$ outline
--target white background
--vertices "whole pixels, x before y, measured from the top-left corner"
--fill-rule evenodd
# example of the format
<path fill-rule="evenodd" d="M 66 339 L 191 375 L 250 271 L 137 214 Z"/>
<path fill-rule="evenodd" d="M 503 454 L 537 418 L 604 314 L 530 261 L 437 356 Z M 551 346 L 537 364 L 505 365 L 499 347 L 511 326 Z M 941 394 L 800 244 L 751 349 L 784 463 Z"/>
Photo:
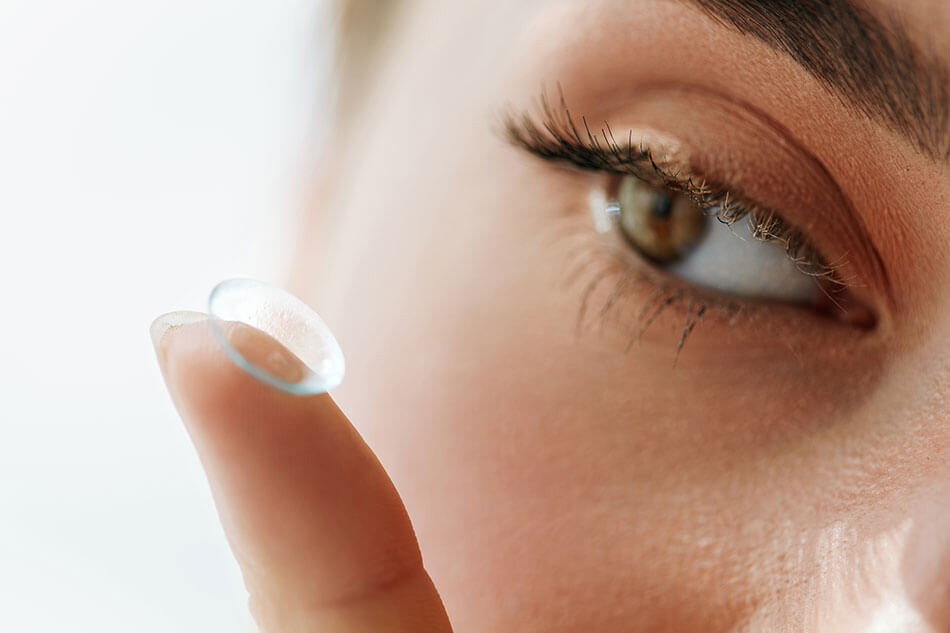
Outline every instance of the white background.
<path fill-rule="evenodd" d="M 0 457 L 0 630 L 5 633 L 251 631 L 242 584 L 221 532 L 199 464 L 162 385 L 147 330 L 154 315 L 176 309 L 201 309 L 214 282 L 235 275 L 280 281 L 293 243 L 293 220 L 301 207 L 308 153 L 312 151 L 327 54 L 319 33 L 327 25 L 321 0 L 0 0 Z"/>

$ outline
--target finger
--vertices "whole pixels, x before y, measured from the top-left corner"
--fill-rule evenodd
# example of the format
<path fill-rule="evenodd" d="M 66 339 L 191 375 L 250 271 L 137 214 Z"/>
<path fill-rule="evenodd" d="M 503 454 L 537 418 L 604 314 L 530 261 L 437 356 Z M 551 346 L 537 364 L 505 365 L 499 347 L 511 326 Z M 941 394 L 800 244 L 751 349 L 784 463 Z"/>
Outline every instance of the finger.
<path fill-rule="evenodd" d="M 440 599 L 425 570 L 411 524 L 397 492 L 375 456 L 328 395 L 294 396 L 267 386 L 233 364 L 217 342 L 206 320 L 171 327 L 162 335 L 163 324 L 197 319 L 176 314 L 153 326 L 159 331 L 158 354 L 167 386 L 191 436 L 209 480 L 217 508 L 249 591 L 252 610 L 262 629 L 276 633 L 311 631 L 348 633 L 391 632 L 443 633 L 451 630 Z M 229 335 L 242 337 L 243 352 L 271 358 L 285 349 L 265 334 L 244 325 L 232 324 Z"/>

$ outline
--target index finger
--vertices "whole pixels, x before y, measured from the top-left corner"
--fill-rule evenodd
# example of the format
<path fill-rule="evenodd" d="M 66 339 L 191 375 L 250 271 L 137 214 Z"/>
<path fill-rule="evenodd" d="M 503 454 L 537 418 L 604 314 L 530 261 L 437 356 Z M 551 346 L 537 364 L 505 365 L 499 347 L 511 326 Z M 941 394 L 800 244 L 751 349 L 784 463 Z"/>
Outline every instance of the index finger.
<path fill-rule="evenodd" d="M 167 386 L 193 440 L 210 483 L 220 517 L 250 593 L 255 618 L 265 631 L 284 633 L 311 631 L 342 633 L 449 633 L 451 628 L 438 594 L 425 570 L 412 527 L 398 493 L 374 454 L 328 395 L 302 396 L 288 394 L 256 380 L 231 362 L 214 337 L 207 321 L 200 320 L 162 331 L 156 346 Z M 278 342 L 251 327 L 235 324 L 235 328 L 246 328 L 241 344 L 257 346 L 262 358 L 283 350 Z"/>

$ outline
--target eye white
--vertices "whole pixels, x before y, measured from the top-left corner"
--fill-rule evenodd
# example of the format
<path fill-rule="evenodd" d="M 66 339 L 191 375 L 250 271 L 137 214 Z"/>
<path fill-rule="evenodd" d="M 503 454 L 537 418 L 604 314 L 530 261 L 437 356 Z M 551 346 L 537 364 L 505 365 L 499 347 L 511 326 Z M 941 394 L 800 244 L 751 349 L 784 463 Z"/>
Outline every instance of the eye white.
<path fill-rule="evenodd" d="M 732 224 L 726 224 L 716 219 L 714 210 L 705 212 L 707 226 L 701 238 L 677 261 L 666 264 L 657 264 L 670 274 L 696 285 L 739 297 L 778 300 L 797 303 L 806 303 L 814 300 L 821 292 L 817 279 L 801 271 L 798 266 L 786 253 L 780 241 L 764 241 L 754 237 L 748 219 L 741 219 Z M 622 211 L 620 202 L 602 188 L 594 188 L 589 198 L 595 231 L 611 238 L 617 247 L 638 250 L 623 237 L 625 229 L 620 220 Z M 622 190 L 624 183 L 617 189 Z"/>
<path fill-rule="evenodd" d="M 807 302 L 814 299 L 820 290 L 815 278 L 802 272 L 777 241 L 766 242 L 754 237 L 748 221 L 743 219 L 731 224 L 722 223 L 714 217 L 709 217 L 708 228 L 703 238 L 685 258 L 666 267 L 668 272 L 696 284 L 737 296 L 798 302 Z"/>

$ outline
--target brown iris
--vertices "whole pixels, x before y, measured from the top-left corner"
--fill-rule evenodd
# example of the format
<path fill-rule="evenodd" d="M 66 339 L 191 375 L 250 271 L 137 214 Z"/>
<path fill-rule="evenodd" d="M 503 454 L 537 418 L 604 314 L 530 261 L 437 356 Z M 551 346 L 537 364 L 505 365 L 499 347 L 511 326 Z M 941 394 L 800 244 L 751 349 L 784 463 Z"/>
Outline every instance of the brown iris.
<path fill-rule="evenodd" d="M 617 183 L 616 198 L 619 205 L 620 226 L 627 240 L 643 255 L 649 259 L 662 264 L 674 263 L 687 256 L 704 235 L 707 224 L 707 215 L 686 196 L 651 185 L 636 177 L 625 176 Z"/>

